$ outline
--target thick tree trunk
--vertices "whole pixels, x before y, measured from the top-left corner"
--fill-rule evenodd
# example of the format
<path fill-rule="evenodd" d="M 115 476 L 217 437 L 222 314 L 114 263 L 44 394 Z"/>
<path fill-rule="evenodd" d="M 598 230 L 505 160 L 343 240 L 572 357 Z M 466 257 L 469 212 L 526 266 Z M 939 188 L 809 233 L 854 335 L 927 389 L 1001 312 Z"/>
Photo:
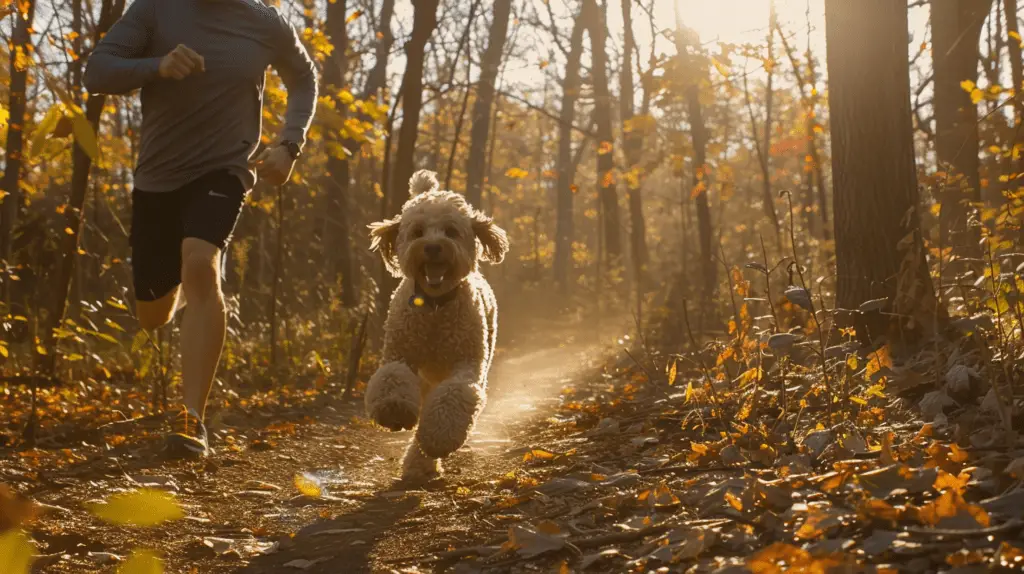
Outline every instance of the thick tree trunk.
<path fill-rule="evenodd" d="M 941 245 L 953 247 L 956 253 L 969 256 L 978 252 L 978 229 L 969 230 L 967 223 L 970 210 L 964 202 L 977 202 L 981 200 L 980 168 L 977 106 L 972 101 L 970 93 L 960 85 L 965 81 L 977 82 L 978 77 L 979 43 L 983 26 L 993 0 L 932 0 L 931 5 L 931 20 L 933 43 L 934 77 L 934 94 L 933 106 L 936 124 L 936 150 L 941 169 L 949 173 L 941 192 L 940 239 Z"/>
<path fill-rule="evenodd" d="M 574 189 L 575 164 L 573 160 L 572 145 L 573 126 L 575 119 L 575 106 L 578 99 L 581 85 L 580 71 L 584 29 L 589 3 L 584 3 L 582 9 L 575 22 L 570 36 L 570 50 L 567 57 L 559 117 L 558 150 L 556 169 L 557 176 L 556 233 L 554 264 L 554 278 L 563 294 L 567 294 L 570 289 L 569 270 L 571 265 L 574 234 Z"/>
<path fill-rule="evenodd" d="M 825 0 L 825 8 L 835 196 L 835 229 L 837 268 L 837 305 L 843 309 L 856 309 L 864 301 L 887 298 L 886 310 L 914 319 L 917 329 L 929 327 L 936 312 L 936 300 L 929 274 L 917 216 L 918 196 L 912 130 L 908 56 L 908 19 L 906 3 L 889 0 Z M 859 338 L 872 338 L 886 334 L 888 318 L 876 313 L 854 319 Z"/>
<path fill-rule="evenodd" d="M 597 176 L 600 200 L 602 208 L 604 245 L 608 270 L 611 271 L 621 265 L 621 220 L 615 181 L 614 137 L 612 127 L 612 110 L 608 76 L 608 59 L 606 49 L 606 36 L 607 28 L 605 10 L 596 4 L 596 0 L 584 0 L 584 4 L 591 4 L 588 30 L 592 49 L 592 69 L 595 103 L 595 114 L 597 126 Z"/>
<path fill-rule="evenodd" d="M 84 217 L 84 208 L 88 190 L 90 173 L 93 161 L 80 144 L 77 132 L 72 150 L 72 169 L 70 198 L 64 212 L 66 228 L 72 232 L 60 234 L 62 257 L 55 283 L 56 287 L 56 299 L 43 331 L 44 345 L 51 351 L 45 356 L 44 369 L 52 375 L 57 355 L 56 348 L 55 329 L 59 327 L 67 310 L 68 297 L 77 262 Z M 125 6 L 125 0 L 104 0 L 101 9 L 101 14 L 94 33 L 93 43 L 94 47 L 121 15 Z M 94 95 L 86 101 L 85 117 L 93 133 L 98 133 L 100 119 L 107 99 L 105 95 Z M 77 92 L 81 86 L 75 86 Z"/>
<path fill-rule="evenodd" d="M 23 165 L 24 131 L 26 115 L 27 68 L 17 65 L 19 52 L 24 54 L 31 41 L 31 32 L 36 4 L 35 0 L 28 0 L 25 13 L 17 11 L 10 16 L 15 23 L 11 41 L 10 60 L 9 112 L 8 129 L 5 153 L 5 168 L 1 186 L 4 193 L 0 209 L 0 262 L 11 264 L 13 233 L 17 222 L 21 199 L 21 194 L 19 184 Z M 10 282 L 5 276 L 3 282 L 3 298 L 5 302 L 9 300 Z"/>
<path fill-rule="evenodd" d="M 640 126 L 630 125 L 634 115 L 634 91 L 632 57 L 635 47 L 635 43 L 632 25 L 631 0 L 621 0 L 621 4 L 624 32 L 623 59 L 619 73 L 620 79 L 620 119 L 623 125 L 624 152 L 627 164 L 627 189 L 630 220 L 630 238 L 631 256 L 638 291 L 642 292 L 649 255 L 646 242 L 646 232 L 641 189 L 645 174 L 641 173 L 642 168 L 639 164 L 643 151 L 644 133 Z M 645 87 L 645 99 L 647 95 Z"/>
<path fill-rule="evenodd" d="M 341 286 L 340 301 L 345 308 L 352 308 L 358 304 L 358 273 L 354 255 L 351 234 L 350 162 L 349 156 L 358 146 L 342 140 L 337 129 L 325 130 L 326 138 L 334 145 L 328 146 L 327 173 L 327 231 L 324 254 L 330 265 L 329 279 L 333 285 L 340 279 Z M 322 77 L 326 93 L 336 95 L 345 87 L 348 64 L 349 37 L 347 31 L 347 0 L 335 0 L 327 4 L 325 25 L 326 33 L 334 49 L 324 67 Z M 336 110 L 343 118 L 346 114 L 346 106 L 335 97 Z"/>
<path fill-rule="evenodd" d="M 415 169 L 414 159 L 422 102 L 425 47 L 435 29 L 437 22 L 437 8 L 439 0 L 414 0 L 414 22 L 411 36 L 406 45 L 406 67 L 401 87 L 403 112 L 402 124 L 400 128 L 394 162 L 392 183 L 388 192 L 388 210 L 390 214 L 397 214 L 408 197 L 408 183 Z"/>
<path fill-rule="evenodd" d="M 490 129 L 490 117 L 496 89 L 496 83 L 507 35 L 511 8 L 511 0 L 495 0 L 493 7 L 493 17 L 489 34 L 488 44 L 481 61 L 481 69 L 476 91 L 476 97 L 471 114 L 472 123 L 470 148 L 466 166 L 467 181 L 466 186 L 466 196 L 470 204 L 480 208 L 483 186 L 485 182 L 484 171 L 486 164 L 486 152 Z"/>

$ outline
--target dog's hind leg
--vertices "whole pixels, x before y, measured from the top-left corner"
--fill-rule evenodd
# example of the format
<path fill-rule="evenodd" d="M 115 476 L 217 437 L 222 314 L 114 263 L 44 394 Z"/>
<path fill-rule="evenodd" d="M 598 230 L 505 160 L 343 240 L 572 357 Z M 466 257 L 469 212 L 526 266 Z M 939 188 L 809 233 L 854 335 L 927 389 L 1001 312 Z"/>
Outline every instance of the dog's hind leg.
<path fill-rule="evenodd" d="M 405 363 L 395 361 L 381 365 L 369 381 L 365 395 L 365 404 L 368 415 L 380 425 L 393 431 L 408 430 L 416 426 L 421 403 L 421 378 Z"/>
<path fill-rule="evenodd" d="M 422 452 L 417 440 L 413 439 L 408 446 L 403 459 L 403 467 L 402 480 L 412 484 L 419 484 L 432 480 L 441 476 L 441 465 L 439 459 L 430 457 Z"/>
<path fill-rule="evenodd" d="M 477 417 L 484 407 L 486 397 L 481 373 L 474 369 L 457 369 L 450 377 L 435 388 L 426 396 L 421 415 L 421 419 L 416 435 L 417 441 L 425 454 L 430 457 L 441 458 L 450 454 L 465 444 Z"/>

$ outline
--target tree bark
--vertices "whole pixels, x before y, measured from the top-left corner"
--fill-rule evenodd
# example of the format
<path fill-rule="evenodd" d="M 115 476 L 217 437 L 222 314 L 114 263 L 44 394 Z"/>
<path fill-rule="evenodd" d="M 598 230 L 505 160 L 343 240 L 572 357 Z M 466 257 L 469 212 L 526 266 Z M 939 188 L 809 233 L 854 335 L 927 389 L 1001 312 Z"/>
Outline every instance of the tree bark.
<path fill-rule="evenodd" d="M 631 255 L 638 292 L 642 292 L 648 259 L 645 222 L 641 190 L 644 174 L 639 164 L 643 151 L 644 133 L 642 128 L 631 123 L 634 116 L 634 91 L 632 57 L 635 47 L 631 9 L 632 0 L 621 0 L 621 6 L 624 30 L 624 40 L 622 65 L 619 72 L 620 80 L 620 119 L 623 125 L 624 153 L 627 165 L 627 189 L 630 220 L 630 239 Z M 645 87 L 645 99 L 649 96 Z"/>
<path fill-rule="evenodd" d="M 978 253 L 979 230 L 968 228 L 969 207 L 964 203 L 981 201 L 980 167 L 977 106 L 972 101 L 970 92 L 963 89 L 961 82 L 978 80 L 979 44 L 983 26 L 993 0 L 931 0 L 934 72 L 934 93 L 933 106 L 936 124 L 936 151 L 941 170 L 945 170 L 948 175 L 941 190 L 940 245 L 953 247 L 955 253 L 968 256 Z"/>
<path fill-rule="evenodd" d="M 825 9 L 835 197 L 835 229 L 837 268 L 837 305 L 843 309 L 856 309 L 865 301 L 884 298 L 889 300 L 884 309 L 913 319 L 918 330 L 928 328 L 936 314 L 936 299 L 929 275 L 918 219 L 918 196 L 914 154 L 907 50 L 908 40 L 907 3 L 884 0 L 825 0 Z M 875 312 L 854 317 L 858 337 L 865 339 L 887 334 L 888 317 Z M 896 336 L 910 332 L 902 329 Z"/>
<path fill-rule="evenodd" d="M 592 69 L 595 103 L 595 114 L 597 126 L 597 176 L 600 202 L 602 207 L 604 246 L 606 260 L 609 272 L 621 265 L 621 219 L 615 181 L 614 137 L 612 127 L 612 110 L 608 76 L 608 59 L 606 49 L 606 16 L 603 8 L 597 5 L 595 0 L 584 0 L 584 4 L 591 4 L 588 30 L 592 49 Z"/>
<path fill-rule="evenodd" d="M 28 0 L 25 13 L 16 10 L 11 16 L 14 23 L 10 54 L 9 119 L 5 155 L 5 168 L 1 187 L 5 193 L 0 204 L 0 260 L 11 266 L 13 236 L 21 204 L 20 179 L 23 165 L 24 129 L 26 113 L 27 68 L 18 64 L 18 54 L 22 53 L 25 58 L 30 57 L 27 51 L 31 44 L 31 30 L 34 18 L 36 0 Z M 9 300 L 10 280 L 4 276 L 3 285 L 3 298 L 5 302 Z"/>
<path fill-rule="evenodd" d="M 324 256 L 330 263 L 328 278 L 333 286 L 340 278 L 341 287 L 340 299 L 344 308 L 352 308 L 359 303 L 357 268 L 354 255 L 351 234 L 350 162 L 349 157 L 358 146 L 342 139 L 337 129 L 324 130 L 326 138 L 332 145 L 328 145 L 327 172 L 328 230 L 333 231 L 326 236 Z M 350 43 L 347 31 L 347 0 L 335 0 L 328 3 L 326 8 L 325 31 L 334 48 L 323 69 L 322 80 L 325 86 L 325 92 L 333 97 L 338 114 L 343 117 L 347 115 L 345 104 L 336 96 L 345 86 L 349 61 L 347 52 Z"/>
<path fill-rule="evenodd" d="M 398 139 L 394 162 L 394 176 L 388 194 L 388 211 L 392 214 L 397 214 L 408 197 L 408 183 L 415 169 L 414 158 L 422 101 L 425 47 L 436 27 L 438 0 L 414 0 L 414 22 L 411 36 L 406 45 L 406 67 L 401 87 L 403 102 L 403 116 Z"/>
<path fill-rule="evenodd" d="M 43 331 L 43 337 L 46 342 L 45 346 L 50 352 L 45 356 L 44 367 L 51 375 L 56 363 L 56 346 L 55 331 L 61 324 L 67 309 L 68 297 L 77 262 L 84 219 L 84 207 L 89 186 L 90 173 L 93 162 L 79 143 L 77 133 L 72 150 L 72 169 L 70 198 L 64 212 L 66 228 L 72 233 L 60 233 L 62 257 L 55 283 L 56 287 L 56 299 Z M 104 0 L 101 6 L 100 18 L 96 26 L 93 38 L 93 47 L 97 44 L 103 36 L 122 14 L 125 6 L 125 0 Z M 100 120 L 107 96 L 96 94 L 86 100 L 85 117 L 94 135 L 98 133 Z M 76 94 L 82 86 L 75 86 Z"/>
<path fill-rule="evenodd" d="M 467 181 L 466 186 L 466 197 L 470 204 L 480 208 L 483 186 L 485 182 L 484 171 L 486 164 L 486 153 L 490 127 L 490 117 L 496 89 L 496 83 L 508 31 L 508 26 L 511 10 L 511 0 L 496 0 L 493 6 L 493 17 L 490 29 L 487 47 L 482 57 L 480 76 L 477 83 L 476 98 L 471 114 L 472 123 L 470 148 L 466 166 Z"/>
<path fill-rule="evenodd" d="M 557 204 L 556 235 L 554 265 L 554 277 L 563 295 L 570 291 L 569 270 L 571 265 L 574 234 L 574 188 L 575 164 L 573 160 L 572 146 L 573 126 L 575 119 L 575 106 L 578 99 L 581 85 L 581 60 L 585 23 L 590 4 L 585 2 L 574 24 L 571 34 L 564 78 L 558 129 L 558 150 L 556 170 L 557 178 Z"/>
<path fill-rule="evenodd" d="M 1011 73 L 1016 100 L 1014 108 L 1014 127 L 1013 132 L 1015 136 L 1010 145 L 1015 145 L 1024 119 L 1024 100 L 1021 95 L 1024 88 L 1024 57 L 1021 46 L 1019 25 L 1017 0 L 1003 0 L 1006 23 L 1007 33 L 1016 35 L 1016 38 L 1011 37 L 1007 44 L 1010 61 Z M 1011 160 L 1010 173 L 1024 173 L 1024 156 L 1015 160 Z"/>

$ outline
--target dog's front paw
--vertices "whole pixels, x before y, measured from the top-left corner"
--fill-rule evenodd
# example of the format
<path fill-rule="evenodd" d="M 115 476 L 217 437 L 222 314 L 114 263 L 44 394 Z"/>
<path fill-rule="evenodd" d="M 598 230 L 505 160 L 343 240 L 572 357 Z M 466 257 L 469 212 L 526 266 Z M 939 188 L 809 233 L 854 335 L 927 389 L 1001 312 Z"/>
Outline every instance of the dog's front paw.
<path fill-rule="evenodd" d="M 381 366 L 368 383 L 365 400 L 367 414 L 378 424 L 393 431 L 412 429 L 417 425 L 420 403 L 420 379 L 406 364 L 399 362 L 392 362 Z"/>
<path fill-rule="evenodd" d="M 410 430 L 414 428 L 418 421 L 417 407 L 406 402 L 395 400 L 390 400 L 377 404 L 376 411 L 370 415 L 376 423 L 392 431 Z"/>
<path fill-rule="evenodd" d="M 453 381 L 449 381 L 436 388 L 427 399 L 422 414 L 422 419 L 417 430 L 416 438 L 423 452 L 428 456 L 435 458 L 443 458 L 459 449 L 467 440 L 474 424 L 476 417 L 483 405 L 483 395 L 478 387 Z"/>

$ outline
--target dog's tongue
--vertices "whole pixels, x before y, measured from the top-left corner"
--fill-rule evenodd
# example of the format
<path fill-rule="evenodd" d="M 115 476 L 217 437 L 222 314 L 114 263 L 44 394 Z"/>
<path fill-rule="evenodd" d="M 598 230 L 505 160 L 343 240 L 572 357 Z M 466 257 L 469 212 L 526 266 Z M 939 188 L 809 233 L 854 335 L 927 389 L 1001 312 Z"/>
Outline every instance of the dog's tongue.
<path fill-rule="evenodd" d="M 444 280 L 444 275 L 447 270 L 447 266 L 443 264 L 437 264 L 427 263 L 424 267 L 424 275 L 429 286 L 434 287 L 440 286 Z"/>

